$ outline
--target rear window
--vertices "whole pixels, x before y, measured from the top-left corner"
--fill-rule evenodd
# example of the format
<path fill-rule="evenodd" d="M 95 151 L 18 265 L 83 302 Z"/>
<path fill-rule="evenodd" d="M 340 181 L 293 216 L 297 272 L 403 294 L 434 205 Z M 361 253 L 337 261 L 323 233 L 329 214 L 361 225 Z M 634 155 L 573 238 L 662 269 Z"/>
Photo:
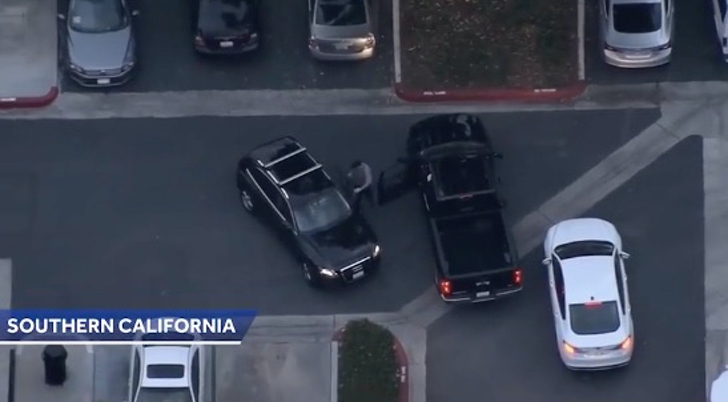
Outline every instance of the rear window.
<path fill-rule="evenodd" d="M 647 33 L 659 30 L 662 26 L 662 8 L 660 3 L 654 3 L 618 4 L 613 5 L 614 17 L 614 28 L 617 32 L 624 33 Z"/>
<path fill-rule="evenodd" d="M 618 309 L 618 305 L 616 301 L 609 301 L 592 304 L 588 303 L 584 304 L 573 304 L 569 305 L 569 310 L 571 326 L 573 332 L 579 335 L 591 335 L 615 332 L 620 326 L 620 321 Z"/>
<path fill-rule="evenodd" d="M 176 379 L 184 377 L 185 366 L 177 364 L 152 364 L 147 366 L 147 377 L 151 379 Z"/>
<path fill-rule="evenodd" d="M 435 178 L 437 181 L 437 190 L 439 198 L 469 195 L 478 192 L 488 191 L 493 189 L 492 183 L 488 180 L 489 174 L 487 163 L 487 159 L 480 155 L 469 156 L 445 157 L 432 162 L 431 165 L 435 173 Z"/>
<path fill-rule="evenodd" d="M 332 26 L 347 26 L 362 25 L 367 23 L 365 0 L 319 0 L 316 12 L 316 17 L 315 22 L 317 25 Z"/>
<path fill-rule="evenodd" d="M 554 251 L 560 260 L 565 260 L 570 258 L 592 256 L 611 256 L 614 251 L 614 246 L 612 243 L 605 241 L 580 241 L 564 244 L 557 247 Z"/>
<path fill-rule="evenodd" d="M 128 24 L 127 18 L 124 8 L 119 0 L 74 0 L 71 4 L 69 12 L 70 25 L 71 29 L 78 32 L 91 33 L 100 33 L 116 31 L 125 28 Z"/>

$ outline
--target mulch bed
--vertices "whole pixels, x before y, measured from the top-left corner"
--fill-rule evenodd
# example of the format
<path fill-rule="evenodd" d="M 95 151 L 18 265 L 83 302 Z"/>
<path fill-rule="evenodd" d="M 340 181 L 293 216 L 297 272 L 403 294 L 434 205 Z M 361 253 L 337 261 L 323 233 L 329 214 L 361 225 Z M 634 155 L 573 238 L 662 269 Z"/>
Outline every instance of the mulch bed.
<path fill-rule="evenodd" d="M 407 372 L 408 362 L 406 354 L 403 347 L 397 338 L 387 329 L 367 320 L 350 321 L 346 326 L 335 333 L 333 341 L 339 342 L 339 353 L 338 398 L 339 402 L 409 402 L 409 384 Z"/>
<path fill-rule="evenodd" d="M 402 83 L 405 88 L 427 90 L 442 90 L 496 88 L 556 88 L 576 83 L 578 74 L 577 0 L 400 0 L 400 24 Z"/>

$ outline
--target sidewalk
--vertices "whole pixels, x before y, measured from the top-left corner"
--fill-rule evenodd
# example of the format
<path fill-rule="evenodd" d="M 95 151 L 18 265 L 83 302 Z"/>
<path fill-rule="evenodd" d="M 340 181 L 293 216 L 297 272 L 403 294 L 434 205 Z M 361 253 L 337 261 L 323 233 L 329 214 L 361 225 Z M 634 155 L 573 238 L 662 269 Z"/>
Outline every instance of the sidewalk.
<path fill-rule="evenodd" d="M 84 346 L 66 346 L 68 354 L 67 365 L 67 381 L 61 386 L 49 386 L 44 383 L 44 367 L 42 357 L 44 345 L 28 345 L 16 347 L 15 382 L 15 397 L 13 402 L 36 402 L 43 401 L 66 402 L 93 402 L 94 356 L 92 349 Z"/>
<path fill-rule="evenodd" d="M 46 0 L 3 0 L 0 4 L 0 108 L 17 107 L 34 107 L 45 106 L 54 100 L 58 92 L 57 85 L 58 76 L 57 59 L 57 2 Z"/>

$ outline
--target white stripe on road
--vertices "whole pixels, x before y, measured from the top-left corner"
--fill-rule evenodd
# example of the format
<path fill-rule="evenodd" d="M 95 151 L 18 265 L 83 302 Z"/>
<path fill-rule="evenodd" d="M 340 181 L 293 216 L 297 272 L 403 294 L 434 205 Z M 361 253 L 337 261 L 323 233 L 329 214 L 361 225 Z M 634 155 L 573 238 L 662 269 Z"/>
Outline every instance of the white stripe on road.
<path fill-rule="evenodd" d="M 401 81 L 401 48 L 400 25 L 400 0 L 392 0 L 393 16 L 393 41 L 394 63 L 394 73 L 395 83 L 399 84 Z"/>
<path fill-rule="evenodd" d="M 578 0 L 577 5 L 577 26 L 578 48 L 578 77 L 580 81 L 585 80 L 585 20 L 585 0 Z"/>

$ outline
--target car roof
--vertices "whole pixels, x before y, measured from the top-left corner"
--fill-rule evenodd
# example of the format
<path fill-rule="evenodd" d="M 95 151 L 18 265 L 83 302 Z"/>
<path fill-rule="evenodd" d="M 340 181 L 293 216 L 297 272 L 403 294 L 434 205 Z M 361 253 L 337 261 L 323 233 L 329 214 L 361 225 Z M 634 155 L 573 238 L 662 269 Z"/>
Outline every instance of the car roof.
<path fill-rule="evenodd" d="M 191 350 L 191 346 L 142 346 L 142 353 L 143 369 L 141 387 L 160 388 L 185 387 L 189 385 L 188 369 Z M 179 378 L 149 378 L 147 368 L 152 365 L 180 365 L 184 366 L 184 370 L 183 375 Z"/>
<path fill-rule="evenodd" d="M 616 245 L 620 237 L 613 224 L 602 219 L 596 218 L 578 218 L 565 220 L 558 223 L 554 226 L 553 243 L 553 247 L 578 241 L 587 241 L 591 240 L 600 241 L 607 241 Z"/>
<path fill-rule="evenodd" d="M 619 299 L 614 262 L 614 257 L 610 256 L 587 256 L 585 257 L 575 257 L 560 261 L 564 282 L 564 292 L 566 304 L 580 304 L 592 301 L 613 301 Z"/>
<path fill-rule="evenodd" d="M 308 193 L 304 187 L 307 182 L 313 182 L 310 187 L 316 188 L 321 187 L 325 188 L 333 186 L 333 182 L 323 170 L 322 166 L 308 151 L 306 147 L 292 137 L 288 136 L 279 138 L 264 144 L 251 151 L 249 155 L 255 165 L 266 173 L 278 186 L 297 194 Z M 302 180 L 304 177 L 311 180 Z"/>

